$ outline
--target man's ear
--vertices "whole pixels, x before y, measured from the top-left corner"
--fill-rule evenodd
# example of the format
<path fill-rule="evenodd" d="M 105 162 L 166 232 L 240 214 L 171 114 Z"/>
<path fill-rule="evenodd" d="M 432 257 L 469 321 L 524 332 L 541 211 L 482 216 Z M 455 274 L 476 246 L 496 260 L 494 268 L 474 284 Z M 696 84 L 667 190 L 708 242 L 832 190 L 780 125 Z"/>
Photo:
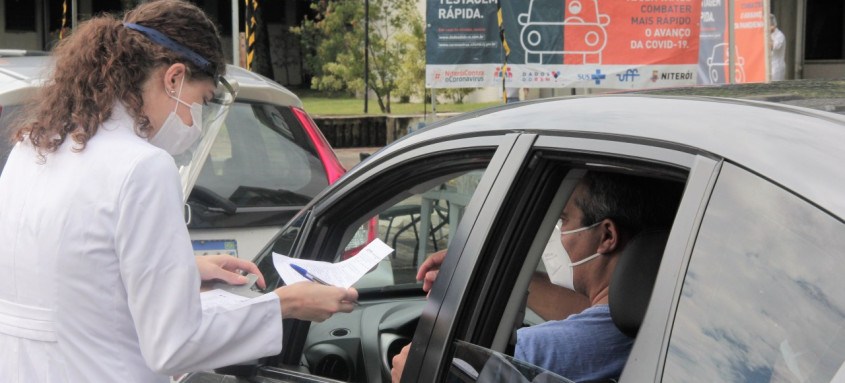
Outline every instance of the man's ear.
<path fill-rule="evenodd" d="M 175 63 L 166 69 L 163 78 L 164 84 L 163 84 L 165 91 L 171 94 L 178 92 L 179 85 L 183 78 L 187 74 L 187 69 L 185 65 L 181 63 Z"/>
<path fill-rule="evenodd" d="M 619 229 L 616 223 L 613 220 L 605 218 L 600 224 L 597 229 L 600 231 L 601 238 L 597 252 L 603 254 L 610 254 L 615 252 L 619 248 L 620 244 Z"/>

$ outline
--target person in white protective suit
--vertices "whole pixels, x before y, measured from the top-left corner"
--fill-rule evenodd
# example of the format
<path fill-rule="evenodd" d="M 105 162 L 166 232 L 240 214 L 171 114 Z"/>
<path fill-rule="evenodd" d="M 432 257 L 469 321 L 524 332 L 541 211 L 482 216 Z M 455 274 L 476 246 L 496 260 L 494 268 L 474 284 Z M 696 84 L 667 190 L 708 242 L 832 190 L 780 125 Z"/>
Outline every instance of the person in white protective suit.
<path fill-rule="evenodd" d="M 777 27 L 777 20 L 773 13 L 769 15 L 770 43 L 770 55 L 771 77 L 771 81 L 781 81 L 786 80 L 786 62 L 785 64 L 786 42 L 785 35 Z"/>
<path fill-rule="evenodd" d="M 0 181 L 0 382 L 167 382 L 170 375 L 225 366 L 279 353 L 282 345 L 282 318 L 322 321 L 337 312 L 350 312 L 357 299 L 357 291 L 305 282 L 282 287 L 237 306 L 227 306 L 203 311 L 200 299 L 201 280 L 221 279 L 234 283 L 246 283 L 237 270 L 259 273 L 254 264 L 231 257 L 194 257 L 183 215 L 183 193 L 175 158 L 194 149 L 210 120 L 226 114 L 214 110 L 215 100 L 233 100 L 233 89 L 223 77 L 225 66 L 220 39 L 212 22 L 195 6 L 179 0 L 150 1 L 128 12 L 122 21 L 109 15 L 99 16 L 81 25 L 54 50 L 55 68 L 14 132 L 14 144 Z M 216 91 L 227 87 L 228 95 Z"/>

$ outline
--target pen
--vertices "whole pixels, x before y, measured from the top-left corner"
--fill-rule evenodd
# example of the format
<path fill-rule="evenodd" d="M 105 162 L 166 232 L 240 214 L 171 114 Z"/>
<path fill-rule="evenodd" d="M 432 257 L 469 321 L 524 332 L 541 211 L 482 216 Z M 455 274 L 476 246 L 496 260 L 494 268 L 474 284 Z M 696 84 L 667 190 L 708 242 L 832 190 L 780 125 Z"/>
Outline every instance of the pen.
<path fill-rule="evenodd" d="M 297 272 L 305 278 L 310 281 L 316 282 L 328 286 L 333 286 L 333 285 L 315 276 L 303 268 L 297 265 L 291 263 L 290 266 Z M 359 306 L 359 302 L 350 302 L 355 306 Z"/>
<path fill-rule="evenodd" d="M 303 268 L 299 266 L 294 264 L 289 265 L 302 276 L 310 281 L 316 282 L 328 286 L 333 286 L 333 285 L 315 276 Z"/>

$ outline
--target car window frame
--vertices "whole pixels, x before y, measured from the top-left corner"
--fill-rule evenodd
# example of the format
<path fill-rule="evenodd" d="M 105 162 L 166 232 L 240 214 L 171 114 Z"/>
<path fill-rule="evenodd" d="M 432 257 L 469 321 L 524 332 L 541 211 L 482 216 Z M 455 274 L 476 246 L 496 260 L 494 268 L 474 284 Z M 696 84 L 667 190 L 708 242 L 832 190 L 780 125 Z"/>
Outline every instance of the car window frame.
<path fill-rule="evenodd" d="M 505 163 L 504 159 L 510 151 L 519 134 L 506 134 L 470 138 L 462 137 L 456 138 L 407 150 L 394 156 L 389 156 L 362 164 L 357 170 L 355 179 L 344 177 L 326 191 L 309 207 L 310 215 L 305 223 L 290 255 L 297 258 L 302 254 L 320 254 L 321 256 L 308 258 L 317 260 L 330 261 L 343 242 L 342 238 L 332 238 L 330 236 L 346 230 L 331 230 L 330 227 L 341 228 L 349 225 L 325 219 L 334 211 L 340 209 L 345 212 L 348 204 L 345 200 L 355 193 L 356 189 L 366 190 L 373 187 L 373 179 L 386 172 L 401 172 L 419 161 L 438 153 L 449 155 L 461 155 L 455 151 L 489 151 L 493 153 L 482 178 L 463 216 L 472 217 L 487 197 L 490 187 Z M 285 333 L 293 335 L 285 338 L 279 360 L 283 365 L 297 365 L 302 355 L 310 323 L 296 320 L 285 321 Z M 452 244 L 460 244 L 460 238 L 465 235 L 468 219 L 463 219 L 453 233 L 454 237 Z M 426 309 L 439 311 L 439 308 L 429 309 L 433 304 L 429 303 Z M 356 205 L 362 204 L 359 200 Z"/>

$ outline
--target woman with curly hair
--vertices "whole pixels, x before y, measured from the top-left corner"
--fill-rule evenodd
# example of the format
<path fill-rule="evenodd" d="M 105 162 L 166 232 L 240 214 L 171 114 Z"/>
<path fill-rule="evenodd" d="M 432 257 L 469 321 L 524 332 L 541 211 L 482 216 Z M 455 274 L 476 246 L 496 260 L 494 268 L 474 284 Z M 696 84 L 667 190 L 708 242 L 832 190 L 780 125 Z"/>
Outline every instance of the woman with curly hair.
<path fill-rule="evenodd" d="M 0 375 L 3 382 L 167 382 L 167 375 L 224 366 L 279 353 L 282 345 L 282 318 L 322 321 L 337 312 L 351 312 L 358 292 L 309 282 L 286 286 L 237 306 L 202 311 L 199 292 L 201 280 L 219 279 L 242 284 L 245 280 L 236 269 L 260 274 L 254 264 L 231 257 L 194 257 L 183 215 L 182 189 L 174 158 L 194 145 L 202 132 L 203 104 L 211 99 L 225 69 L 220 39 L 212 22 L 195 6 L 179 0 L 150 1 L 128 12 L 122 21 L 108 15 L 90 19 L 54 50 L 54 69 L 14 137 L 15 144 L 0 179 L 0 348 Z"/>

